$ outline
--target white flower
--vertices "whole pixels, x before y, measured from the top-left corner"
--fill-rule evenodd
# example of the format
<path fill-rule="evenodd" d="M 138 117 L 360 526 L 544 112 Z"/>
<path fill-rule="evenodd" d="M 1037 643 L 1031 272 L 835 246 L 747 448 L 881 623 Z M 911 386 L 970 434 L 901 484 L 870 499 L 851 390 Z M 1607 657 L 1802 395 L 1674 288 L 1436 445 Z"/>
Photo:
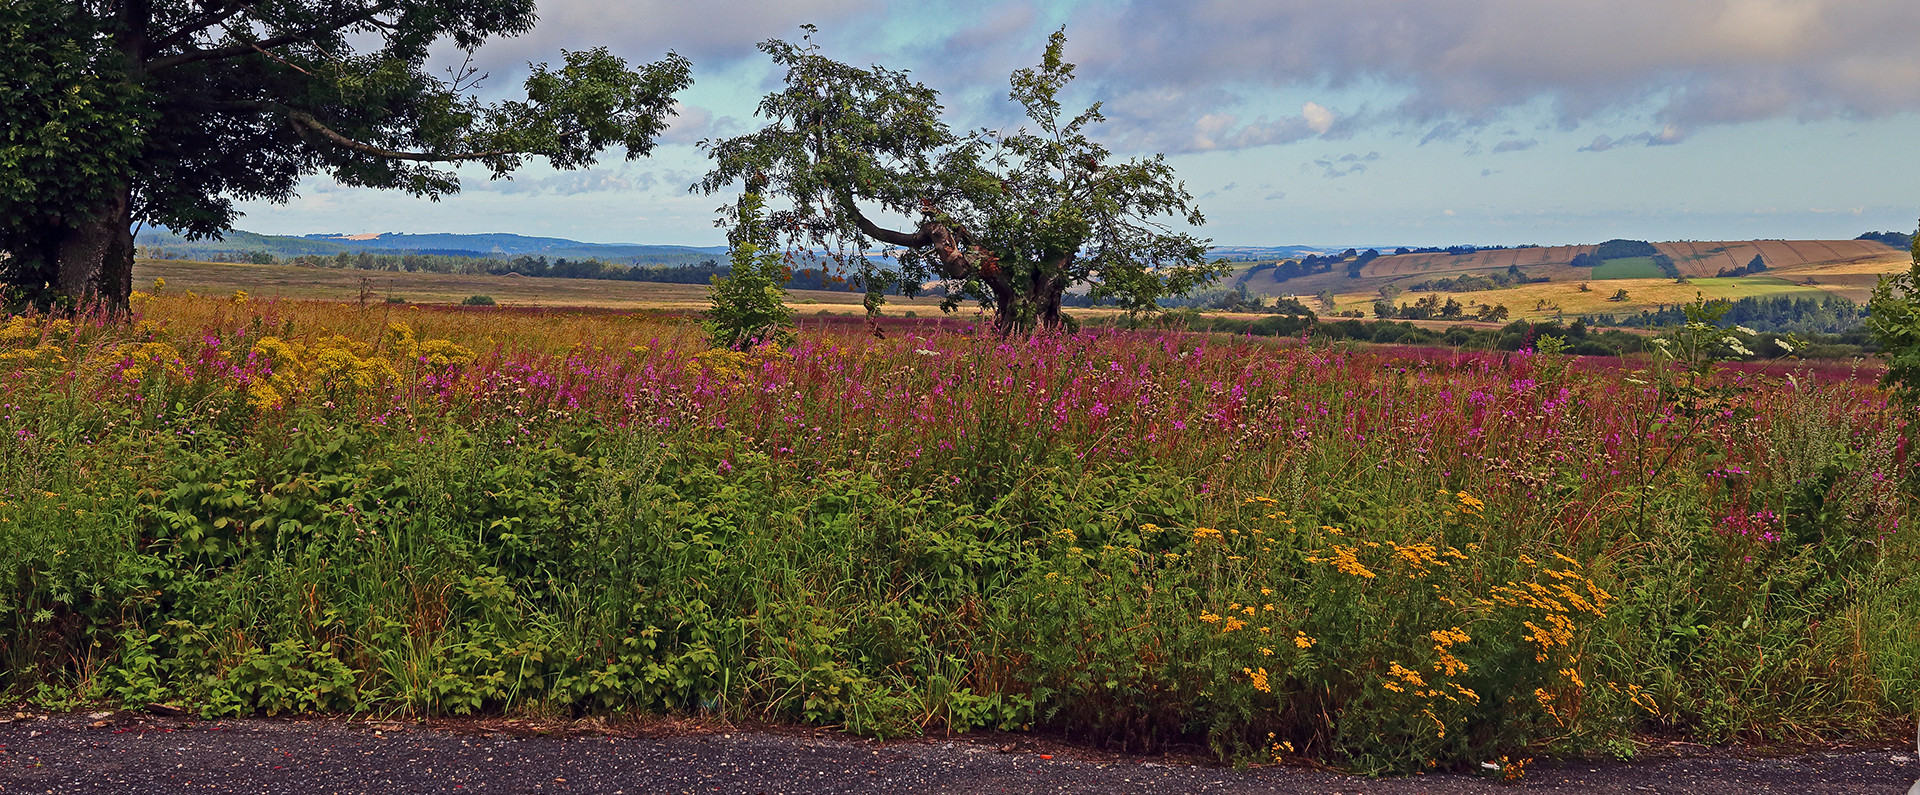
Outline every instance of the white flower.
<path fill-rule="evenodd" d="M 1757 332 L 1747 327 L 1736 325 L 1732 330 L 1751 336 L 1757 335 Z"/>

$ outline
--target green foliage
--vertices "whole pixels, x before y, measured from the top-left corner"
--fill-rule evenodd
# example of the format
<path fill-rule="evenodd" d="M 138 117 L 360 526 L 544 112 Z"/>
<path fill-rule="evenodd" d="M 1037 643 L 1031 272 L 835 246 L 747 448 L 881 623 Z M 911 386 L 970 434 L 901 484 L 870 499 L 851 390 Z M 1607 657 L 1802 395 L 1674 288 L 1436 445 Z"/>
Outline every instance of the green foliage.
<path fill-rule="evenodd" d="M 1626 753 L 1641 730 L 1702 741 L 1864 733 L 1913 704 L 1920 597 L 1912 491 L 1888 485 L 1903 470 L 1901 431 L 1870 388 L 1808 382 L 1717 382 L 1709 367 L 1724 336 L 1704 303 L 1674 355 L 1706 376 L 1592 373 L 1566 360 L 1593 336 L 1584 328 L 1512 323 L 1498 340 L 1535 355 L 1365 356 L 1322 345 L 1288 348 L 1194 336 L 1112 334 L 1044 341 L 1024 360 L 1005 341 L 946 335 L 860 347 L 862 336 L 783 351 L 720 377 L 735 353 L 491 356 L 503 365 L 455 379 L 458 398 L 343 390 L 273 409 L 164 367 L 118 392 L 57 388 L 87 376 L 11 358 L 0 441 L 0 693 L 54 707 L 171 702 L 208 716 L 336 711 L 406 714 L 673 714 L 833 725 L 884 738 L 947 730 L 1039 728 L 1122 748 L 1205 742 L 1225 760 L 1258 764 L 1303 756 L 1368 772 L 1472 767 L 1504 755 Z M 937 446 L 926 428 L 831 427 L 860 389 L 912 406 L 938 389 L 1012 410 L 959 421 Z M 99 329 L 8 322 L 3 351 L 104 348 Z M 1112 425 L 1135 378 L 1154 402 L 1143 426 Z M 793 380 L 839 369 L 847 392 L 791 391 Z M 598 371 L 626 374 L 539 391 L 534 378 Z M 586 384 L 640 387 L 595 408 L 593 394 Z M 1174 445 L 1128 438 L 1130 426 L 1183 435 Z M 1267 316 L 1261 330 L 1307 320 Z M 1088 408 L 1055 408 L 1076 393 Z"/>
<path fill-rule="evenodd" d="M 1 148 L 0 223 L 8 286 L 31 293 L 73 290 L 72 271 L 103 266 L 61 246 L 110 243 L 108 257 L 123 253 L 124 231 L 136 223 L 165 227 L 192 238 L 216 236 L 231 227 L 238 199 L 286 200 L 302 176 L 319 170 L 346 184 L 438 196 L 458 190 L 457 178 L 440 164 L 475 161 L 500 178 L 537 156 L 562 169 L 589 166 L 601 150 L 620 144 L 631 158 L 646 154 L 672 114 L 672 95 L 689 84 L 689 63 L 675 55 L 634 69 L 602 48 L 565 53 L 563 66 L 536 65 L 525 83 L 527 99 L 484 105 L 474 98 L 475 73 L 436 76 L 426 62 L 438 45 L 473 50 L 493 36 L 525 33 L 536 19 L 532 0 L 293 2 L 214 9 L 188 2 L 87 3 L 23 0 L 0 10 L 0 66 L 10 78 L 0 93 Z M 125 305 L 123 273 L 101 286 L 100 297 Z"/>
<path fill-rule="evenodd" d="M 1659 253 L 1657 247 L 1645 241 L 1621 239 L 1612 239 L 1597 245 L 1591 255 L 1598 260 L 1610 260 L 1628 258 L 1651 258 Z"/>
<path fill-rule="evenodd" d="M 1914 252 L 1914 265 L 1909 272 L 1883 278 L 1875 287 L 1868 305 L 1867 324 L 1888 360 L 1888 369 L 1882 381 L 1908 404 L 1920 404 L 1920 245 L 1916 245 Z"/>
<path fill-rule="evenodd" d="M 488 295 L 476 294 L 463 299 L 460 303 L 464 306 L 493 306 L 497 305 L 495 299 Z"/>
<path fill-rule="evenodd" d="M 1171 223 L 1201 224 L 1204 220 L 1162 156 L 1111 163 L 1111 152 L 1085 135 L 1088 127 L 1103 120 L 1098 104 L 1065 120 L 1057 94 L 1073 79 L 1073 65 L 1063 61 L 1064 34 L 1055 32 L 1039 66 L 1014 72 L 1009 97 L 1021 105 L 1033 126 L 1007 132 L 954 133 L 941 119 L 937 93 L 901 72 L 878 66 L 863 69 L 832 61 L 819 53 L 809 26 L 803 45 L 771 40 L 760 46 L 785 71 L 785 89 L 765 96 L 758 110 L 771 124 L 749 135 L 702 143 L 716 164 L 696 187 L 710 194 L 742 181 L 748 190 L 790 200 L 793 207 L 771 213 L 769 226 L 791 244 L 834 252 L 842 266 L 855 270 L 875 307 L 888 287 L 915 296 L 930 279 L 944 280 L 948 310 L 971 298 L 993 308 L 1001 331 L 1060 328 L 1062 295 L 1074 284 L 1092 284 L 1092 300 L 1110 300 L 1132 312 L 1155 312 L 1159 297 L 1183 294 L 1228 272 L 1224 263 L 1206 261 L 1206 241 L 1172 229 Z M 913 231 L 886 230 L 867 218 L 861 202 L 918 220 Z M 896 261 L 864 256 L 872 245 L 903 248 Z"/>
<path fill-rule="evenodd" d="M 103 21 L 86 16 L 79 4 L 49 0 L 19 0 L 0 7 L 0 72 L 8 76 L 0 95 L 0 239 L 0 284 L 15 290 L 11 298 L 39 303 L 50 297 L 52 251 L 61 241 L 47 232 L 48 222 L 85 214 L 111 197 L 113 187 L 134 175 L 134 157 L 144 147 L 153 112 L 147 92 L 133 81 L 117 78 L 118 54 L 94 45 L 108 31 Z M 0 295 L 0 307 L 9 296 Z"/>
<path fill-rule="evenodd" d="M 786 302 L 787 269 L 773 246 L 773 237 L 764 220 L 764 204 L 758 193 L 748 192 L 742 196 L 734 214 L 736 226 L 730 237 L 732 247 L 730 272 L 725 276 L 713 275 L 710 295 L 711 307 L 706 313 L 704 325 L 714 345 L 742 351 L 764 344 L 786 345 L 792 341 L 792 310 Z"/>
<path fill-rule="evenodd" d="M 1599 280 L 1659 278 L 1665 274 L 1657 261 L 1652 257 L 1630 257 L 1604 260 L 1594 266 L 1590 278 Z"/>

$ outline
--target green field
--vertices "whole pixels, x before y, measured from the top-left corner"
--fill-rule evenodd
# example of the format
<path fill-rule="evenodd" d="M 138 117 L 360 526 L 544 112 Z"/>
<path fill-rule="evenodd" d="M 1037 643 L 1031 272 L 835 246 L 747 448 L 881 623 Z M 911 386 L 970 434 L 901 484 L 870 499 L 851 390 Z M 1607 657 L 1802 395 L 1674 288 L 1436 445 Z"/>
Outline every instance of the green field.
<path fill-rule="evenodd" d="M 1632 257 L 1605 260 L 1601 265 L 1592 268 L 1591 278 L 1595 280 L 1638 279 L 1660 278 L 1667 275 L 1651 257 Z"/>

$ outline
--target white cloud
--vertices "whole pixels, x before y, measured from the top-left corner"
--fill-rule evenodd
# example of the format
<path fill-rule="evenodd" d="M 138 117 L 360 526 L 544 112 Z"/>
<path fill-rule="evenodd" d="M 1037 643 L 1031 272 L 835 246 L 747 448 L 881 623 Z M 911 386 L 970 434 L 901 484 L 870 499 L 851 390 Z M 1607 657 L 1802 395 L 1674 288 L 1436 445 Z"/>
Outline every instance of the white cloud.
<path fill-rule="evenodd" d="M 1320 89 L 1380 85 L 1402 92 L 1402 102 L 1382 118 L 1420 123 L 1483 122 L 1542 99 L 1568 128 L 1652 103 L 1658 122 L 1684 129 L 1773 118 L 1879 117 L 1920 108 L 1920 49 L 1911 42 L 1920 25 L 1920 4 L 1905 0 L 1349 0 L 1132 0 L 1116 12 L 1107 5 L 1086 5 L 1069 29 L 1089 75 L 1117 86 L 1180 88 L 1231 84 Z"/>
<path fill-rule="evenodd" d="M 1319 134 L 1325 134 L 1331 129 L 1336 119 L 1336 115 L 1330 110 L 1325 107 L 1313 102 L 1306 102 L 1303 107 L 1301 114 L 1308 128 Z"/>

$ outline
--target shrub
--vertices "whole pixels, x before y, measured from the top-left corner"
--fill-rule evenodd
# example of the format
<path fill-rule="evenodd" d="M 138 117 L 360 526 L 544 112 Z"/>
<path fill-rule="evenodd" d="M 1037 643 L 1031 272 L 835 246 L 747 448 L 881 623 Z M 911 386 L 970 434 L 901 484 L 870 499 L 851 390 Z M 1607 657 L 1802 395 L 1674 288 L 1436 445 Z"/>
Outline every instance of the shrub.
<path fill-rule="evenodd" d="M 1868 307 L 1867 324 L 1889 361 L 1883 381 L 1898 397 L 1911 404 L 1920 405 L 1920 241 L 1916 241 L 1913 267 L 1906 273 L 1883 278 L 1874 289 Z"/>
<path fill-rule="evenodd" d="M 485 295 L 472 295 L 465 299 L 460 303 L 464 306 L 497 306 L 496 301 L 491 296 Z"/>
<path fill-rule="evenodd" d="M 736 226 L 730 235 L 732 247 L 730 272 L 724 276 L 714 275 L 710 292 L 711 308 L 706 312 L 704 324 L 713 345 L 736 350 L 746 350 L 762 344 L 785 344 L 792 340 L 792 310 L 786 303 L 786 270 L 779 255 L 771 249 L 773 237 L 764 224 L 764 203 L 757 193 L 750 191 L 742 195 L 735 214 Z"/>

